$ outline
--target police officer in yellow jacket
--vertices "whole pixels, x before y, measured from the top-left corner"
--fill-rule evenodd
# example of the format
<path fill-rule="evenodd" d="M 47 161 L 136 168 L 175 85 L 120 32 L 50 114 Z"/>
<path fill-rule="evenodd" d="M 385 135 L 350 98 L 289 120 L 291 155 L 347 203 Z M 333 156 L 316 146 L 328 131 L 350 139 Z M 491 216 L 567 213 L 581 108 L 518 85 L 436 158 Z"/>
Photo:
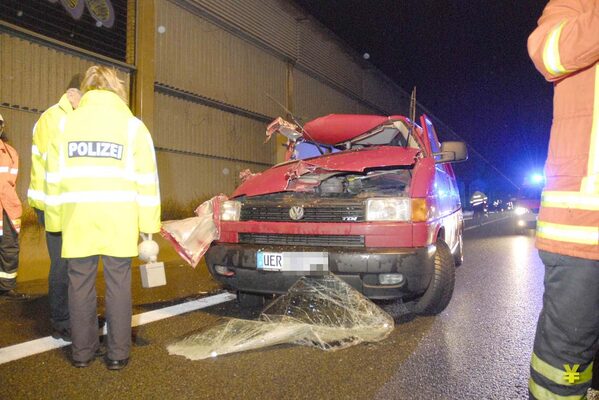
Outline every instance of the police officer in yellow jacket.
<path fill-rule="evenodd" d="M 106 286 L 107 354 L 106 363 L 109 370 L 117 370 L 127 366 L 131 344 L 131 258 L 137 255 L 137 242 L 140 233 L 156 233 L 160 227 L 160 201 L 157 170 L 152 139 L 145 125 L 131 113 L 125 101 L 126 96 L 122 83 L 112 68 L 94 66 L 87 70 L 82 83 L 83 96 L 77 109 L 62 121 L 60 135 L 48 145 L 45 190 L 45 205 L 46 231 L 63 233 L 62 256 L 67 259 L 69 282 L 69 306 L 72 341 L 72 364 L 77 367 L 87 367 L 99 353 L 97 326 L 95 281 L 99 256 L 102 256 Z"/>
<path fill-rule="evenodd" d="M 40 225 L 45 226 L 44 217 L 45 204 L 44 199 L 45 165 L 47 153 L 47 145 L 58 133 L 60 120 L 76 108 L 80 100 L 81 94 L 79 88 L 72 87 L 81 85 L 76 77 L 69 85 L 70 87 L 60 99 L 58 103 L 49 108 L 41 115 L 34 128 L 33 133 L 31 156 L 32 161 L 30 183 L 27 195 L 29 204 L 36 212 Z M 50 260 L 50 269 L 48 279 L 48 297 L 50 309 L 50 317 L 53 330 L 52 334 L 54 338 L 70 341 L 70 334 L 68 304 L 68 280 L 66 260 L 61 257 L 62 237 L 60 232 L 46 232 L 46 243 Z"/>

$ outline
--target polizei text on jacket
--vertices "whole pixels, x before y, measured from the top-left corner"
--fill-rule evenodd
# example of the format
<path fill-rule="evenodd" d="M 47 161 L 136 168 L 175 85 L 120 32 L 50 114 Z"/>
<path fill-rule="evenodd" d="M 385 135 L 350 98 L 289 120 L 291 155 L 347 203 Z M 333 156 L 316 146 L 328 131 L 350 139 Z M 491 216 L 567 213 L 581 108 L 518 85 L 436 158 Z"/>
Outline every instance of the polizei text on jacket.
<path fill-rule="evenodd" d="M 73 141 L 68 143 L 68 158 L 79 157 L 115 158 L 114 159 L 122 160 L 123 149 L 123 145 L 117 143 L 97 141 Z"/>

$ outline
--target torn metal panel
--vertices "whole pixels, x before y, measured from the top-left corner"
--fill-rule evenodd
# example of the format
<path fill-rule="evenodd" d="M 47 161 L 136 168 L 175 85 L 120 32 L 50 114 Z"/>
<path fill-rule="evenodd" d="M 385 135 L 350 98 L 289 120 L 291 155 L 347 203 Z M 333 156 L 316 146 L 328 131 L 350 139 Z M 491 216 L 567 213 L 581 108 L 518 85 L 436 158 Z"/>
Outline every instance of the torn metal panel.
<path fill-rule="evenodd" d="M 280 344 L 295 344 L 318 348 L 327 351 L 339 350 L 364 342 L 376 342 L 384 339 L 394 330 L 394 322 L 392 317 L 349 285 L 332 274 L 316 277 L 303 277 L 294 284 L 285 295 L 280 296 L 264 309 L 257 321 L 233 319 L 223 321 L 218 325 L 190 336 L 167 347 L 170 354 L 181 355 L 193 361 L 236 352 L 258 349 Z"/>
<path fill-rule="evenodd" d="M 220 206 L 228 198 L 221 194 L 201 204 L 195 211 L 196 217 L 193 217 L 181 220 L 167 221 L 162 222 L 160 234 L 170 242 L 181 257 L 193 267 L 197 265 L 213 241 L 219 239 L 220 233 Z"/>
<path fill-rule="evenodd" d="M 269 141 L 274 133 L 279 133 L 284 136 L 291 141 L 295 141 L 303 136 L 299 131 L 298 126 L 287 121 L 279 117 L 272 122 L 267 126 L 266 133 L 266 139 L 265 143 Z"/>
<path fill-rule="evenodd" d="M 364 172 L 371 169 L 381 169 L 395 167 L 411 166 L 415 163 L 419 150 L 414 148 L 407 148 L 387 146 L 380 146 L 358 150 L 350 150 L 326 155 L 301 161 L 312 168 L 319 168 L 327 171 L 348 172 Z M 253 196 L 286 191 L 288 186 L 290 173 L 297 169 L 298 161 L 285 163 L 264 171 L 259 175 L 246 180 L 236 189 L 232 197 L 247 196 Z"/>
<path fill-rule="evenodd" d="M 250 169 L 247 169 L 240 171 L 239 176 L 241 182 L 247 181 L 246 180 L 259 175 L 261 174 L 260 172 L 256 173 L 252 173 Z"/>

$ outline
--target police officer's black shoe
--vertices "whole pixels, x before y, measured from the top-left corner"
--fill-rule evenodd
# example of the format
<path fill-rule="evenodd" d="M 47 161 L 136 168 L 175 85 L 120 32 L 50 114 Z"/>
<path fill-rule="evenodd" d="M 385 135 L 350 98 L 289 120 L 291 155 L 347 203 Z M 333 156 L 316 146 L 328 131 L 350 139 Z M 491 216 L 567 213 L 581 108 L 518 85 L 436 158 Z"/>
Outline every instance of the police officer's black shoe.
<path fill-rule="evenodd" d="M 72 360 L 72 365 L 77 368 L 83 368 L 87 367 L 93 362 L 95 358 L 98 358 L 103 356 L 107 353 L 104 347 L 100 346 L 96 350 L 93 357 L 90 359 L 86 361 L 80 361 Z"/>
<path fill-rule="evenodd" d="M 128 362 L 128 358 L 121 360 L 112 360 L 107 357 L 106 360 L 106 366 L 108 370 L 120 370 L 127 366 Z"/>
<path fill-rule="evenodd" d="M 0 291 L 0 298 L 2 298 L 11 301 L 25 301 L 30 300 L 30 296 L 24 293 L 19 292 L 13 289 L 9 289 L 11 290 L 4 290 Z"/>
<path fill-rule="evenodd" d="M 94 357 L 86 361 L 80 361 L 72 360 L 72 365 L 77 368 L 83 368 L 87 367 L 91 364 L 94 359 Z"/>
<path fill-rule="evenodd" d="M 52 333 L 51 336 L 55 339 L 61 339 L 67 342 L 72 342 L 70 329 L 66 328 L 58 329 L 54 328 Z"/>

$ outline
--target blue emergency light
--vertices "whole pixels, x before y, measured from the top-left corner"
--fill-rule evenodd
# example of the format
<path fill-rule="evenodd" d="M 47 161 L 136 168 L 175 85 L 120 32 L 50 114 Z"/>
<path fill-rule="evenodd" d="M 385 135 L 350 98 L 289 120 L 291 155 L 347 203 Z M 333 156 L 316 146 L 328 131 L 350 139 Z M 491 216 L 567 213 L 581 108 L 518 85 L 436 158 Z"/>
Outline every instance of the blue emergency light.
<path fill-rule="evenodd" d="M 544 176 L 541 174 L 536 173 L 532 175 L 531 178 L 532 183 L 536 184 L 540 184 L 544 182 Z"/>

